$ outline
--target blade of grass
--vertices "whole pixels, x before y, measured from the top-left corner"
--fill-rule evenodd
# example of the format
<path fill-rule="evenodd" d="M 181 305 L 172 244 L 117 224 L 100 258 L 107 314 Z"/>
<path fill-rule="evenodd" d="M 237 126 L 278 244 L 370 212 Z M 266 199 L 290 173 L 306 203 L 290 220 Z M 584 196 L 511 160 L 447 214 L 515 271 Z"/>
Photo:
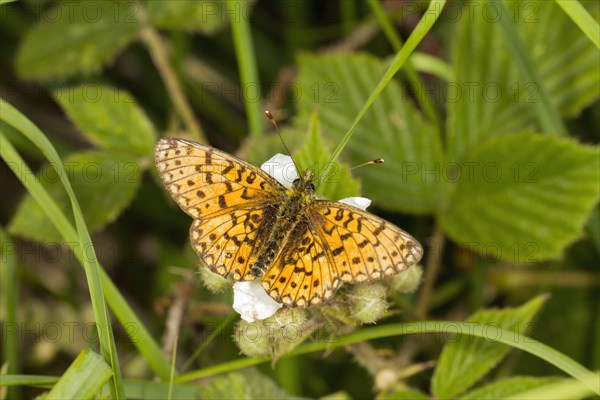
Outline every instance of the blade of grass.
<path fill-rule="evenodd" d="M 512 15 L 506 7 L 503 0 L 490 0 L 490 4 L 494 4 L 498 7 L 500 18 L 501 31 L 508 50 L 520 71 L 522 77 L 525 82 L 530 82 L 536 85 L 538 99 L 535 103 L 535 107 L 540 125 L 543 131 L 548 134 L 568 135 L 568 132 L 560 116 L 551 103 L 548 94 L 529 54 L 528 50 L 520 37 L 515 23 L 512 19 Z"/>
<path fill-rule="evenodd" d="M 528 352 L 550 363 L 583 383 L 596 394 L 600 394 L 600 390 L 596 375 L 569 357 L 550 347 L 529 337 L 507 330 L 499 329 L 496 325 L 484 326 L 461 322 L 449 321 L 425 321 L 421 322 L 389 324 L 361 329 L 349 335 L 338 337 L 336 342 L 322 341 L 304 344 L 281 357 L 289 357 L 324 350 L 329 350 L 354 343 L 394 336 L 422 333 L 451 333 L 469 335 L 499 342 Z M 183 383 L 197 379 L 247 367 L 271 361 L 267 356 L 262 358 L 244 358 L 202 369 L 179 376 L 174 382 Z M 448 339 L 448 335 L 443 335 L 441 339 Z"/>
<path fill-rule="evenodd" d="M 120 293 L 103 269 L 100 269 L 103 286 L 108 303 L 135 346 L 148 362 L 155 374 L 163 380 L 168 380 L 170 372 L 170 367 L 159 347 L 147 330 Z M 77 235 L 73 227 L 54 201 L 36 179 L 23 179 L 28 176 L 35 176 L 22 159 L 15 153 L 11 159 L 2 155 L 8 165 L 44 210 L 46 214 L 62 235 L 66 243 L 77 243 Z M 79 247 L 75 246 L 72 249 L 79 262 L 83 265 L 83 255 Z M 6 150 L 0 147 L 0 152 Z"/>
<path fill-rule="evenodd" d="M 105 290 L 109 304 L 134 344 L 149 363 L 156 374 L 164 380 L 168 380 L 170 368 L 159 347 L 154 341 L 144 326 L 104 271 L 99 267 L 104 290 Z M 7 160 L 8 165 L 40 205 L 56 227 L 61 233 L 66 243 L 78 243 L 78 237 L 75 230 L 54 201 L 36 179 L 24 179 L 28 176 L 35 176 L 17 153 L 12 152 L 13 159 Z M 12 126 L 21 131 L 32 130 L 34 134 L 43 135 L 34 125 L 15 109 L 7 103 L 0 100 L 0 106 L 2 110 L 2 116 L 6 122 L 12 121 Z M 80 246 L 74 246 L 72 250 L 83 267 L 85 259 Z"/>
<path fill-rule="evenodd" d="M 140 399 L 159 399 L 166 398 L 168 394 L 170 386 L 168 383 L 163 383 L 146 380 L 128 380 L 124 380 L 125 393 L 127 398 Z M 21 386 L 26 386 L 49 389 L 59 381 L 60 377 L 52 376 L 30 375 L 5 375 L 1 377 L 0 385 L 8 387 Z M 197 398 L 198 386 L 196 385 L 179 384 L 172 386 L 172 392 L 173 398 L 179 399 L 183 398 L 188 399 L 193 399 Z"/>
<path fill-rule="evenodd" d="M 423 82 L 421 78 L 413 66 L 413 58 L 404 66 L 404 70 L 411 86 L 414 90 L 415 95 L 425 114 L 428 116 L 429 120 L 437 126 L 439 131 L 441 131 L 442 125 L 442 120 L 434 104 L 428 95 Z M 378 0 L 368 0 L 368 3 L 386 37 L 391 44 L 395 52 L 399 52 L 402 47 L 402 40 L 394 28 L 386 12 Z"/>
<path fill-rule="evenodd" d="M 93 399 L 106 381 L 111 377 L 112 371 L 110 367 L 101 356 L 87 348 L 84 348 L 55 385 L 52 388 L 45 398 L 46 399 Z"/>
<path fill-rule="evenodd" d="M 506 398 L 503 400 L 527 400 L 550 399 L 580 399 L 587 398 L 593 395 L 589 388 L 577 380 L 569 379 L 558 382 L 549 384 L 533 389 L 528 390 Z M 600 381 L 600 376 L 596 373 L 596 379 Z"/>
<path fill-rule="evenodd" d="M 405 63 L 412 52 L 431 28 L 439 16 L 442 10 L 446 0 L 431 0 L 428 8 L 423 17 L 416 26 L 405 44 L 395 56 L 390 66 L 381 79 L 355 118 L 351 126 L 342 139 L 333 153 L 330 159 L 321 172 L 321 176 L 327 176 L 345 146 L 350 139 L 360 121 L 364 115 L 394 76 Z"/>
<path fill-rule="evenodd" d="M 596 47 L 600 47 L 600 26 L 578 0 L 555 0 L 556 2 L 563 10 L 584 33 L 595 45 Z"/>
<path fill-rule="evenodd" d="M 264 122 L 263 113 L 260 98 L 250 99 L 246 93 L 248 89 L 255 88 L 259 94 L 261 89 L 257 72 L 256 61 L 251 32 L 247 18 L 243 15 L 237 15 L 236 18 L 230 18 L 233 38 L 240 77 L 244 101 L 249 125 L 249 134 L 255 137 L 261 137 L 264 133 Z M 231 10 L 242 10 L 246 4 L 244 1 L 234 0 L 228 0 L 227 4 Z"/>
<path fill-rule="evenodd" d="M 0 378 L 0 385 L 8 387 L 17 386 L 27 386 L 49 388 L 57 382 L 58 382 L 59 378 L 54 376 L 30 375 L 2 375 Z"/>
<path fill-rule="evenodd" d="M 21 364 L 20 356 L 21 350 L 19 339 L 19 325 L 17 321 L 17 309 L 19 282 L 16 272 L 17 257 L 16 246 L 4 229 L 0 225 L 0 242 L 1 246 L 0 255 L 0 271 L 2 271 L 2 279 L 0 283 L 2 290 L 2 304 L 4 309 L 3 338 L 2 342 L 3 346 L 3 353 L 8 364 L 7 374 L 17 374 L 20 372 Z M 7 398 L 21 398 L 21 391 L 19 387 L 14 387 L 8 389 Z"/>
<path fill-rule="evenodd" d="M 35 144 L 55 169 L 69 197 L 76 225 L 77 235 L 77 242 L 81 249 L 92 249 L 83 259 L 84 270 L 86 274 L 102 356 L 114 371 L 109 387 L 113 398 L 124 398 L 122 378 L 116 353 L 116 348 L 103 292 L 98 263 L 89 233 L 78 202 L 59 156 L 52 145 L 40 130 L 8 103 L 1 101 L 2 117 L 5 122 L 14 127 Z M 2 156 L 8 155 L 11 159 L 15 159 L 16 151 L 6 137 L 2 133 Z"/>

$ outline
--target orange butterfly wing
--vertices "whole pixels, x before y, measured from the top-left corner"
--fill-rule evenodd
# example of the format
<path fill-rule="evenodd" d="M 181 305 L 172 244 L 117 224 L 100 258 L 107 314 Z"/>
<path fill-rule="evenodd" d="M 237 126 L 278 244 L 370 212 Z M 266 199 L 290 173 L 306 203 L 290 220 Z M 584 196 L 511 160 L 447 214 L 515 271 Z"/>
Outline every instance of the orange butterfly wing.
<path fill-rule="evenodd" d="M 249 268 L 256 260 L 273 222 L 277 205 L 282 201 L 285 189 L 280 183 L 259 168 L 219 150 L 183 139 L 166 138 L 159 141 L 155 149 L 156 165 L 165 186 L 182 210 L 194 218 L 190 233 L 192 245 L 200 257 L 211 270 L 223 276 L 233 275 L 234 279 L 250 280 L 255 278 Z"/>

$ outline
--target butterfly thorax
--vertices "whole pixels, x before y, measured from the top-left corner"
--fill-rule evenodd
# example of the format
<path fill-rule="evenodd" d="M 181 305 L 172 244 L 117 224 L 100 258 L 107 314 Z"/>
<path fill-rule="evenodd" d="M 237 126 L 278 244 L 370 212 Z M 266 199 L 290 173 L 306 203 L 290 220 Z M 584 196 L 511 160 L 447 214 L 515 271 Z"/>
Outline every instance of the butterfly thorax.
<path fill-rule="evenodd" d="M 302 177 L 294 180 L 291 188 L 286 191 L 289 206 L 291 206 L 291 212 L 294 213 L 296 208 L 297 208 L 301 211 L 313 202 L 315 198 L 314 194 L 315 190 L 315 187 L 313 183 L 314 177 L 312 171 L 307 170 L 303 173 Z"/>
<path fill-rule="evenodd" d="M 256 262 L 251 268 L 255 276 L 260 276 L 267 270 L 271 262 L 288 236 L 293 233 L 297 225 L 302 222 L 305 215 L 305 211 L 315 200 L 313 180 L 312 172 L 307 170 L 299 179 L 294 180 L 292 187 L 286 191 L 286 199 L 279 206 L 276 218 L 268 238 L 263 247 Z"/>

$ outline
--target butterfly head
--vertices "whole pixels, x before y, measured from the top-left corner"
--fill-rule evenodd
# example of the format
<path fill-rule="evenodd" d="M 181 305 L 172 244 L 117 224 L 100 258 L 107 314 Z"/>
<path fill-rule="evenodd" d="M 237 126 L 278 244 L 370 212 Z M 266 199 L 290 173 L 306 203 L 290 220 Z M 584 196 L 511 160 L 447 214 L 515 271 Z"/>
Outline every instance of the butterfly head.
<path fill-rule="evenodd" d="M 293 187 L 294 189 L 313 194 L 315 190 L 315 187 L 313 183 L 314 179 L 314 172 L 308 169 L 302 173 L 301 177 L 293 181 Z"/>

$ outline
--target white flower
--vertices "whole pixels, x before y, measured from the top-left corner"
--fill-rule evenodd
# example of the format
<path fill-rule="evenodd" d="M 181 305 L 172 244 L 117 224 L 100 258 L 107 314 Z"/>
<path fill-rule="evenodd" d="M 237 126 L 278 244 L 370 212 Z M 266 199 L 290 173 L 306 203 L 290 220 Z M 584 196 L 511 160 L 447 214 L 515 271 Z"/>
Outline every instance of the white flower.
<path fill-rule="evenodd" d="M 243 281 L 237 282 L 233 285 L 234 295 L 233 309 L 241 315 L 241 318 L 250 323 L 256 320 L 263 320 L 275 314 L 283 305 L 277 302 L 267 294 L 262 287 L 259 279 L 251 281 Z M 295 165 L 291 157 L 281 154 L 277 154 L 261 165 L 261 169 L 266 172 L 287 188 L 292 188 L 293 181 L 299 178 Z M 340 202 L 365 210 L 371 204 L 371 200 L 363 197 L 351 197 L 340 200 Z"/>
<path fill-rule="evenodd" d="M 234 295 L 233 309 L 241 315 L 241 318 L 250 323 L 256 320 L 262 320 L 271 316 L 284 305 L 278 303 L 269 296 L 261 286 L 260 280 L 254 280 L 252 281 L 241 281 L 237 282 L 233 285 Z"/>
<path fill-rule="evenodd" d="M 339 200 L 339 202 L 343 203 L 359 208 L 359 209 L 366 210 L 366 208 L 370 206 L 371 202 L 371 200 L 367 198 L 363 197 L 348 197 L 350 198 L 346 198 Z"/>
<path fill-rule="evenodd" d="M 289 156 L 278 153 L 270 159 L 261 165 L 261 169 L 266 172 L 287 188 L 290 189 L 294 180 L 299 178 L 296 167 L 291 157 Z"/>

